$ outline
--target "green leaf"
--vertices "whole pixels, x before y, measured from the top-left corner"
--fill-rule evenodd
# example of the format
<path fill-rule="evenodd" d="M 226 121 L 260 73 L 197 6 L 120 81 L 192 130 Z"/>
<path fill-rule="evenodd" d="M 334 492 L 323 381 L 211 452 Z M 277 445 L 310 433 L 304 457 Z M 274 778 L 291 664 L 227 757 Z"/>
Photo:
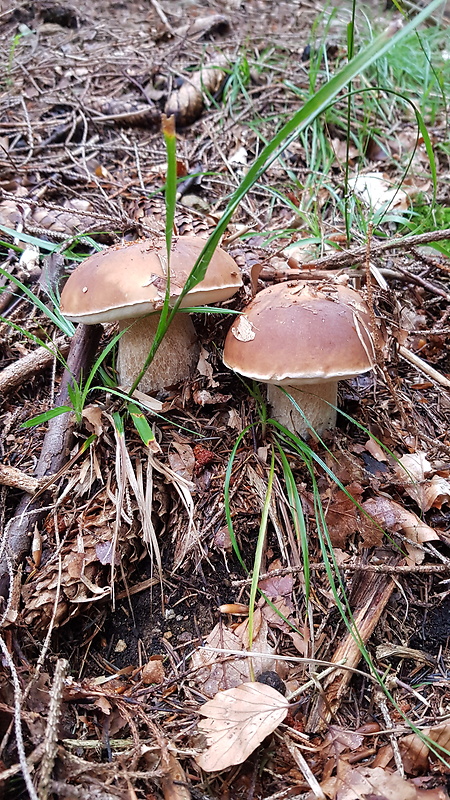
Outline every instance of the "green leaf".
<path fill-rule="evenodd" d="M 138 406 L 133 403 L 128 403 L 128 409 L 134 425 L 145 446 L 148 447 L 156 441 L 154 433 L 145 415 Z"/>
<path fill-rule="evenodd" d="M 60 406 L 49 410 L 28 420 L 21 425 L 22 428 L 30 428 L 44 423 L 56 417 L 68 412 L 73 412 L 73 408 L 69 406 Z"/>

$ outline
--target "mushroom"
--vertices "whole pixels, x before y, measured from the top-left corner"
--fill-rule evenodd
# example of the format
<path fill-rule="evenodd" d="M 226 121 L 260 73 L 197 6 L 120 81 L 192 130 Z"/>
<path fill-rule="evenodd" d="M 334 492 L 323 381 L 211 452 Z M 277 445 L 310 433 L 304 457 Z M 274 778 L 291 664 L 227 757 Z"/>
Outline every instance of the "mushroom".
<path fill-rule="evenodd" d="M 223 358 L 225 365 L 242 375 L 266 383 L 268 401 L 272 407 L 272 416 L 292 432 L 306 438 L 311 432 L 310 427 L 319 435 L 336 425 L 337 386 L 339 380 L 352 378 L 373 368 L 375 356 L 370 327 L 368 306 L 357 292 L 343 285 L 322 285 L 315 288 L 309 284 L 279 283 L 263 290 L 254 298 L 228 332 L 225 342 Z M 303 412 L 304 418 L 285 394 L 277 387 L 282 387 L 291 395 Z"/>
<path fill-rule="evenodd" d="M 74 270 L 67 281 L 61 295 L 61 313 L 72 321 L 90 324 L 119 321 L 120 329 L 128 328 L 119 340 L 118 357 L 118 372 L 121 385 L 129 389 L 145 363 L 159 322 L 159 313 L 163 306 L 167 282 L 167 256 L 165 240 L 161 239 L 141 240 L 124 246 L 109 248 L 88 258 Z M 139 386 L 144 392 L 156 392 L 189 377 L 194 372 L 199 356 L 199 343 L 189 313 L 177 313 Z M 236 262 L 219 246 L 213 254 L 204 279 L 186 294 L 181 303 L 182 308 L 224 301 L 232 296 L 243 283 Z M 170 304 L 173 306 L 206 242 L 203 238 L 194 236 L 181 236 L 173 242 L 170 261 Z"/>

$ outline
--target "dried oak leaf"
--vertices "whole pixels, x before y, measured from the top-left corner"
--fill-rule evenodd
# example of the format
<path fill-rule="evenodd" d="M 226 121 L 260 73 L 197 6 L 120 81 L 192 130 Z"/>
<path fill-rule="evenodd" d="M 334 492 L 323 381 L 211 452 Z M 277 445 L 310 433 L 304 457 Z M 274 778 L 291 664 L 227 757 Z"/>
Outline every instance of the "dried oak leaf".
<path fill-rule="evenodd" d="M 219 771 L 244 762 L 264 739 L 278 727 L 287 715 L 289 702 L 281 693 L 266 684 L 250 682 L 219 693 L 212 700 L 208 701 L 201 707 L 200 712 L 206 719 L 199 721 L 198 729 L 206 735 L 207 749 L 196 757 L 197 764 L 207 772 Z"/>

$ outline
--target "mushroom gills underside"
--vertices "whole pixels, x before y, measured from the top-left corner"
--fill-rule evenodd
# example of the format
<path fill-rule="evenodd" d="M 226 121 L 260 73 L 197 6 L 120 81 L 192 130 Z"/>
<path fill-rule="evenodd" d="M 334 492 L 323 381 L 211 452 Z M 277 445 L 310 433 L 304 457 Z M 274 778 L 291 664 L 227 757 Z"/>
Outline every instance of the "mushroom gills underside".
<path fill-rule="evenodd" d="M 337 382 L 332 381 L 304 384 L 300 387 L 286 385 L 282 387 L 291 395 L 303 412 L 308 423 L 277 384 L 268 384 L 267 389 L 267 399 L 270 405 L 273 418 L 293 433 L 305 439 L 313 434 L 311 427 L 320 437 L 326 431 L 336 426 L 337 413 L 333 406 L 337 406 Z"/>
<path fill-rule="evenodd" d="M 176 314 L 159 347 L 152 362 L 139 385 L 139 390 L 146 393 L 155 393 L 192 376 L 197 365 L 200 351 L 197 336 L 189 314 L 180 312 Z M 120 330 L 127 329 L 119 340 L 118 355 L 118 373 L 121 386 L 129 390 L 141 370 L 149 353 L 159 322 L 159 314 L 152 314 L 146 317 L 135 320 L 131 319 L 120 322 Z"/>

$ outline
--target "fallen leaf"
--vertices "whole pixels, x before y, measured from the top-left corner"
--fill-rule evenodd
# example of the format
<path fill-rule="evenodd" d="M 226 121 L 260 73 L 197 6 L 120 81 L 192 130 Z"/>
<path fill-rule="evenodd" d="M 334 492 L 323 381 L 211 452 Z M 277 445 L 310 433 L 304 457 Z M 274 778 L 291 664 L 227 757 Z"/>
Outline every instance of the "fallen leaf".
<path fill-rule="evenodd" d="M 203 347 L 201 347 L 200 352 L 199 359 L 197 365 L 197 371 L 203 376 L 207 378 L 208 382 L 207 384 L 209 388 L 217 388 L 220 384 L 213 377 L 213 370 L 212 366 L 208 360 L 210 353 Z"/>
<path fill-rule="evenodd" d="M 432 464 L 427 460 L 425 452 L 419 452 L 402 456 L 395 468 L 396 476 L 402 483 L 407 493 L 424 513 L 433 507 L 441 508 L 444 503 L 450 502 L 450 481 L 436 474 L 431 478 L 427 477 L 432 471 Z"/>
<path fill-rule="evenodd" d="M 145 685 L 156 684 L 162 683 L 165 678 L 165 672 L 163 664 L 161 660 L 155 659 L 156 660 L 151 660 L 145 664 L 142 670 L 142 680 Z"/>
<path fill-rule="evenodd" d="M 273 599 L 274 598 L 282 596 L 288 596 L 292 593 L 293 585 L 293 579 L 292 575 L 274 575 L 273 577 L 269 575 L 268 577 L 259 581 L 258 587 L 268 596 Z M 281 561 L 277 560 L 269 566 L 268 573 L 278 570 L 282 567 Z"/>
<path fill-rule="evenodd" d="M 174 449 L 178 452 L 174 453 L 172 452 L 168 454 L 168 458 L 171 469 L 177 474 L 188 481 L 192 481 L 195 465 L 195 458 L 193 450 L 190 445 L 174 441 L 172 443 Z"/>
<path fill-rule="evenodd" d="M 89 429 L 93 431 L 97 436 L 101 436 L 103 432 L 102 415 L 102 409 L 97 404 L 92 404 L 84 407 L 82 413 L 83 419 L 87 421 Z"/>
<path fill-rule="evenodd" d="M 430 746 L 416 733 L 412 733 L 401 738 L 399 742 L 399 746 L 403 764 L 406 773 L 412 775 L 417 775 L 429 769 L 429 758 Z M 450 723 L 445 723 L 435 727 L 423 729 L 422 733 L 445 750 L 448 751 L 450 744 Z"/>
<path fill-rule="evenodd" d="M 281 693 L 266 684 L 250 682 L 220 693 L 201 707 L 200 712 L 206 719 L 199 721 L 198 729 L 206 735 L 207 749 L 195 758 L 197 763 L 206 772 L 219 771 L 244 762 L 264 739 L 278 727 L 287 715 L 289 702 Z"/>
<path fill-rule="evenodd" d="M 385 452 L 379 444 L 371 438 L 364 445 L 366 450 L 378 461 L 383 462 L 387 462 L 387 457 Z"/>
<path fill-rule="evenodd" d="M 449 798 L 443 786 L 430 791 L 421 791 L 410 781 L 404 779 L 397 773 L 390 773 L 380 768 L 361 767 L 350 771 L 346 778 L 346 787 L 337 792 L 337 800 L 359 800 L 363 795 L 381 797 L 387 800 L 424 800 L 426 798 L 443 798 Z"/>
<path fill-rule="evenodd" d="M 354 482 L 345 487 L 351 498 L 342 490 L 332 491 L 332 497 L 326 513 L 327 526 L 333 546 L 340 549 L 345 549 L 348 538 L 357 532 L 363 537 L 363 547 L 372 547 L 381 545 L 383 533 L 376 525 L 361 512 L 356 504 L 361 505 L 363 488 L 359 483 Z"/>
<path fill-rule="evenodd" d="M 397 211 L 404 211 L 408 209 L 408 196 L 405 191 L 386 179 L 381 172 L 369 172 L 350 179 L 348 183 L 350 188 L 364 203 L 375 211 L 379 210 L 386 206 Z"/>
<path fill-rule="evenodd" d="M 400 531 L 410 540 L 419 544 L 429 541 L 438 540 L 439 538 L 436 532 L 415 514 L 389 498 L 383 497 L 373 497 L 362 503 L 362 507 L 384 529 L 396 532 Z M 412 563 L 419 564 L 423 561 L 425 554 L 422 550 L 406 542 L 404 546 L 407 551 Z"/>
<path fill-rule="evenodd" d="M 178 759 L 172 753 L 167 752 L 161 760 L 161 764 L 163 772 L 161 779 L 161 787 L 163 794 L 164 800 L 190 800 L 191 793 L 187 785 L 185 786 L 181 784 L 187 784 L 187 777 Z"/>
<path fill-rule="evenodd" d="M 198 670 L 193 681 L 207 697 L 212 697 L 220 690 L 231 688 L 239 685 L 249 678 L 249 673 L 247 659 L 231 656 L 227 660 L 223 653 L 215 653 L 200 646 L 193 654 L 191 660 L 191 667 Z M 213 629 L 204 643 L 213 648 L 218 648 L 231 651 L 242 650 L 242 642 L 236 635 L 220 622 Z"/>

